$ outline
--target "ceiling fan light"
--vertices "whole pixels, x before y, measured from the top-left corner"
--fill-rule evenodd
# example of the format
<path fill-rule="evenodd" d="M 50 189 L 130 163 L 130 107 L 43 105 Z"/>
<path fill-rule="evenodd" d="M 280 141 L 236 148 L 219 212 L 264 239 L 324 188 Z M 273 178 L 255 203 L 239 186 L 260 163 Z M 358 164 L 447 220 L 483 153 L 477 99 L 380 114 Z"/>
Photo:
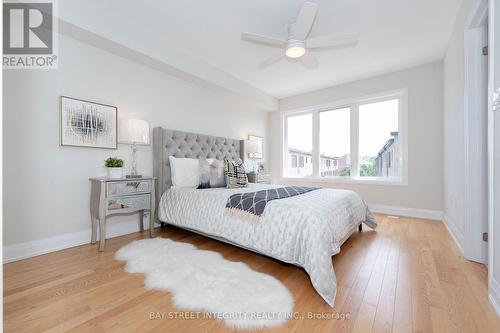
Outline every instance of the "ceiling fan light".
<path fill-rule="evenodd" d="M 298 58 L 302 57 L 305 53 L 306 51 L 304 47 L 300 46 L 291 46 L 293 47 L 288 47 L 286 50 L 286 56 L 290 58 Z"/>

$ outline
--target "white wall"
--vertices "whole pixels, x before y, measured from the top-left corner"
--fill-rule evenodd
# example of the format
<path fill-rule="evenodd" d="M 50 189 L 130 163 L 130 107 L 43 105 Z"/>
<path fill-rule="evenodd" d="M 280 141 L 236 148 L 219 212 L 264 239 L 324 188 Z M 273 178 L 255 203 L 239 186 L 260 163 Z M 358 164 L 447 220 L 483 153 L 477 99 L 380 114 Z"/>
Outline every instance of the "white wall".
<path fill-rule="evenodd" d="M 132 117 L 148 120 L 151 126 L 163 126 L 168 128 L 241 139 L 250 134 L 265 136 L 267 117 L 266 113 L 248 105 L 231 96 L 184 81 L 60 35 L 58 70 L 5 70 L 3 87 L 4 141 L 4 241 L 6 256 L 13 252 L 26 251 L 27 242 L 49 238 L 53 242 L 64 241 L 64 237 L 53 237 L 78 232 L 78 239 L 85 235 L 90 239 L 89 195 L 90 185 L 88 178 L 92 176 L 106 175 L 103 160 L 109 156 L 125 157 L 127 166 L 130 159 L 130 146 L 120 145 L 118 151 L 91 148 L 59 147 L 59 96 L 64 95 L 118 106 L 118 117 Z M 140 147 L 138 168 L 145 173 L 152 173 L 152 151 L 150 147 Z M 110 218 L 110 225 L 123 223 L 137 227 L 138 216 Z M 38 241 L 38 245 L 42 247 L 51 242 Z"/>
<path fill-rule="evenodd" d="M 329 88 L 284 99 L 280 101 L 280 110 L 286 110 L 322 104 L 330 102 L 408 87 L 409 108 L 408 114 L 409 138 L 408 142 L 409 150 L 409 173 L 408 186 L 392 186 L 328 183 L 327 187 L 351 189 L 359 193 L 367 203 L 374 205 L 395 206 L 416 209 L 430 210 L 439 212 L 443 210 L 443 141 L 442 137 L 443 115 L 442 63 L 439 62 L 348 84 Z M 281 134 L 278 129 L 280 124 L 280 112 L 269 113 L 270 141 L 270 161 L 275 181 L 284 182 L 280 177 L 281 139 Z M 285 181 L 290 184 L 307 184 L 307 181 Z"/>
<path fill-rule="evenodd" d="M 466 22 L 479 1 L 464 1 L 456 22 L 449 44 L 444 61 L 444 145 L 444 171 L 444 199 L 445 223 L 463 250 L 464 245 L 465 219 L 465 175 L 464 120 L 464 74 L 465 64 L 464 33 Z"/>

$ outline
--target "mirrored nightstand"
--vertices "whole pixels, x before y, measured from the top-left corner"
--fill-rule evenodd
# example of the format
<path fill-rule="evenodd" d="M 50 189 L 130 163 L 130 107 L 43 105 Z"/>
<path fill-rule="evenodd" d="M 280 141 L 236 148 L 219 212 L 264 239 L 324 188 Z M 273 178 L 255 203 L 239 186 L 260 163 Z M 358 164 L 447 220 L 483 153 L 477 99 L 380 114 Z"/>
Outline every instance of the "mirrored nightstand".
<path fill-rule="evenodd" d="M 91 178 L 91 197 L 90 208 L 92 229 L 91 242 L 93 245 L 97 240 L 97 229 L 99 226 L 99 251 L 104 251 L 105 241 L 106 218 L 110 215 L 139 213 L 139 227 L 140 231 L 144 231 L 144 215 L 149 213 L 149 237 L 153 236 L 155 205 L 155 177 L 141 177 L 143 178 L 127 179 Z"/>
<path fill-rule="evenodd" d="M 255 173 L 251 172 L 253 173 L 247 173 L 248 181 L 251 183 L 256 183 L 271 184 L 271 173 L 269 172 L 263 172 Z"/>

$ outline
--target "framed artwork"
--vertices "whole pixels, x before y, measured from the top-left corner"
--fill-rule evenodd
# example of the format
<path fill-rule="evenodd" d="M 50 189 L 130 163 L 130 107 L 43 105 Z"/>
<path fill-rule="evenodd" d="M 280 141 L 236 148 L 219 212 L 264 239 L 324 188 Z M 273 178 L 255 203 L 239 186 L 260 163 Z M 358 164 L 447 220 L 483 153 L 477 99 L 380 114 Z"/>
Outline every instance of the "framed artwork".
<path fill-rule="evenodd" d="M 92 102 L 63 96 L 60 96 L 60 145 L 65 146 L 74 146 L 98 148 L 113 149 L 117 149 L 117 107 Z"/>
<path fill-rule="evenodd" d="M 259 152 L 254 153 L 252 157 L 254 159 L 262 159 L 263 157 L 263 153 L 262 155 L 263 149 L 263 138 L 258 136 L 253 135 L 249 135 L 248 140 L 256 141 L 257 143 L 257 151 Z"/>

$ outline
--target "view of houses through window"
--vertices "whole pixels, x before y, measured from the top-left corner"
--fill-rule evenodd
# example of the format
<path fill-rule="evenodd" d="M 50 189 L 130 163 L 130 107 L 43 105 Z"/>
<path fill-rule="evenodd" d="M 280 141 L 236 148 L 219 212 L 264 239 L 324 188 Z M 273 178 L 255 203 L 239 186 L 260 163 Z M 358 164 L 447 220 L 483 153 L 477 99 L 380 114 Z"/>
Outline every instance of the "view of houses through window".
<path fill-rule="evenodd" d="M 312 176 L 314 172 L 313 135 L 319 135 L 319 165 L 317 169 L 317 176 L 324 177 L 352 177 L 350 176 L 385 178 L 394 178 L 401 177 L 402 152 L 400 145 L 399 118 L 399 98 L 379 102 L 362 104 L 342 108 L 288 116 L 286 137 L 287 141 L 287 161 L 286 176 L 299 177 Z M 318 134 L 314 133 L 313 126 L 313 117 L 319 117 Z M 358 149 L 356 157 L 351 152 L 351 144 L 353 140 Z M 352 158 L 358 159 L 357 170 L 353 170 Z M 356 112 L 354 119 L 358 120 L 356 124 L 351 124 L 352 112 Z M 353 138 L 352 133 L 357 133 L 357 136 Z"/>
<path fill-rule="evenodd" d="M 381 102 L 361 105 L 359 107 L 359 154 L 360 158 L 359 167 L 359 175 L 362 177 L 395 177 L 399 176 L 400 155 L 399 146 L 398 113 L 398 100 L 395 99 Z"/>
<path fill-rule="evenodd" d="M 344 108 L 327 111 L 323 111 L 319 113 L 320 121 L 320 158 L 319 173 L 321 177 L 336 176 L 350 176 L 351 172 L 350 149 L 350 108 Z"/>
<path fill-rule="evenodd" d="M 288 152 L 288 168 L 289 176 L 297 177 L 310 176 L 313 174 L 312 161 L 312 151 L 313 147 L 312 138 L 312 113 L 288 117 L 287 122 Z"/>

